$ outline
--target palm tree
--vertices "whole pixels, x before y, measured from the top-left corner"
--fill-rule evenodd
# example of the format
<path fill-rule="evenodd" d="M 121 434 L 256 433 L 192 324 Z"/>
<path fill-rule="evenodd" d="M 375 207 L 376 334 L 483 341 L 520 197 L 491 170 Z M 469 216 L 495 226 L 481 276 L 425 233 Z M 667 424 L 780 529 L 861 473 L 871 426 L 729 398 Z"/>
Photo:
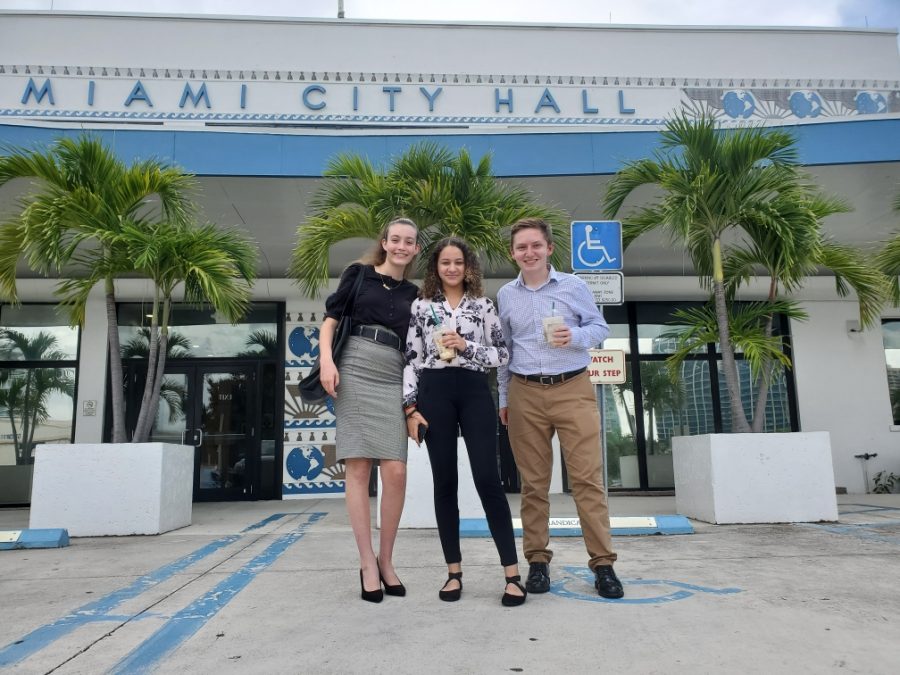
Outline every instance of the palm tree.
<path fill-rule="evenodd" d="M 195 187 L 194 179 L 180 170 L 155 160 L 148 160 L 126 165 L 96 138 L 85 135 L 76 139 L 60 138 L 45 150 L 6 149 L 0 159 L 0 186 L 16 178 L 33 179 L 34 192 L 23 200 L 21 214 L 0 225 L 0 293 L 13 301 L 17 299 L 16 268 L 20 260 L 42 275 L 68 275 L 72 278 L 58 285 L 57 293 L 62 304 L 68 308 L 72 325 L 83 325 L 88 294 L 99 283 L 104 283 L 107 313 L 114 442 L 125 442 L 124 393 L 119 385 L 123 380 L 116 314 L 114 279 L 136 269 L 126 252 L 126 241 L 118 236 L 125 226 L 148 227 L 161 219 L 172 222 L 184 221 L 190 212 L 189 194 Z M 158 209 L 149 204 L 158 198 Z"/>
<path fill-rule="evenodd" d="M 869 325 L 877 318 L 884 291 L 884 276 L 867 268 L 861 252 L 831 242 L 822 230 L 821 222 L 826 216 L 848 210 L 842 201 L 821 195 L 801 172 L 794 138 L 787 131 L 746 128 L 722 132 L 710 116 L 691 120 L 684 112 L 672 118 L 661 133 L 660 151 L 655 158 L 628 163 L 608 185 L 605 201 L 606 216 L 614 217 L 634 190 L 643 185 L 656 185 L 663 194 L 652 204 L 635 209 L 623 222 L 623 239 L 626 245 L 645 232 L 660 228 L 688 249 L 702 284 L 713 292 L 709 308 L 680 312 L 677 318 L 690 325 L 680 336 L 680 348 L 671 358 L 673 368 L 703 341 L 720 343 L 723 371 L 730 403 L 734 432 L 762 431 L 768 387 L 777 362 L 790 366 L 778 337 L 772 334 L 772 321 L 778 312 L 799 320 L 806 317 L 796 304 L 780 297 L 780 293 L 796 291 L 807 277 L 826 267 L 834 274 L 838 292 L 844 295 L 851 288 L 858 293 L 862 325 Z M 759 394 L 752 428 L 743 407 L 734 348 L 742 350 L 758 382 Z M 746 281 L 761 274 L 770 276 L 768 300 L 735 308 L 734 293 Z M 732 245 L 723 247 L 723 237 L 731 235 Z"/>
<path fill-rule="evenodd" d="M 890 288 L 890 300 L 893 306 L 900 306 L 900 233 L 897 233 L 885 243 L 883 247 L 876 255 L 876 264 L 881 271 L 889 278 Z M 893 201 L 893 209 L 900 212 L 900 193 Z"/>
<path fill-rule="evenodd" d="M 336 242 L 355 237 L 376 239 L 385 223 L 398 215 L 410 217 L 419 225 L 423 254 L 419 259 L 423 266 L 434 243 L 444 236 L 453 235 L 463 237 L 484 256 L 489 266 L 508 262 L 508 243 L 500 229 L 526 216 L 542 217 L 551 224 L 557 244 L 554 256 L 556 264 L 565 259 L 566 217 L 562 211 L 537 204 L 527 190 L 517 185 L 499 181 L 492 173 L 490 156 L 483 156 L 475 166 L 465 148 L 456 154 L 435 143 L 425 142 L 410 147 L 385 169 L 376 168 L 365 158 L 351 154 L 340 155 L 330 161 L 324 175 L 329 178 L 312 202 L 313 212 L 298 230 L 298 244 L 293 253 L 289 274 L 298 280 L 305 292 L 314 296 L 328 280 L 328 252 Z"/>
<path fill-rule="evenodd" d="M 0 409 L 9 419 L 17 464 L 31 464 L 35 431 L 48 419 L 47 398 L 54 392 L 74 397 L 74 381 L 66 368 L 39 367 L 19 370 L 15 369 L 0 369 Z M 41 330 L 34 338 L 12 329 L 0 329 L 0 351 L 11 357 L 16 355 L 26 361 L 51 361 L 65 359 L 66 355 L 57 349 L 57 337 Z"/>
<path fill-rule="evenodd" d="M 129 260 L 153 281 L 155 290 L 149 335 L 148 372 L 140 411 L 134 434 L 134 442 L 147 441 L 157 411 L 167 355 L 172 300 L 176 286 L 183 284 L 184 301 L 198 305 L 208 304 L 234 323 L 246 313 L 257 259 L 257 246 L 238 231 L 221 229 L 211 224 L 197 225 L 190 222 L 163 221 L 148 224 L 127 223 L 118 234 L 108 236 L 122 242 Z"/>

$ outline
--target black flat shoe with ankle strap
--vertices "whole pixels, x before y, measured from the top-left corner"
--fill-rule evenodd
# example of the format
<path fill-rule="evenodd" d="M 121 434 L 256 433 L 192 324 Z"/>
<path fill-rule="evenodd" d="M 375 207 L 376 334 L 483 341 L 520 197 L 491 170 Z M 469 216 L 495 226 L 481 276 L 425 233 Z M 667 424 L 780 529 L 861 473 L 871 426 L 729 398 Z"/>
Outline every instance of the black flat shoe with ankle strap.
<path fill-rule="evenodd" d="M 462 584 L 462 571 L 448 573 L 448 578 L 443 587 L 439 592 L 439 598 L 443 601 L 450 602 L 457 601 L 461 598 Z M 459 581 L 459 587 L 451 590 L 445 590 L 446 586 L 453 580 Z"/>
<path fill-rule="evenodd" d="M 509 577 L 505 577 L 507 584 L 512 584 L 519 588 L 522 592 L 522 595 L 516 595 L 505 592 L 504 593 L 501 600 L 502 605 L 507 607 L 520 606 L 525 602 L 527 596 L 527 592 L 525 588 L 521 583 L 521 576 L 519 575 Z"/>

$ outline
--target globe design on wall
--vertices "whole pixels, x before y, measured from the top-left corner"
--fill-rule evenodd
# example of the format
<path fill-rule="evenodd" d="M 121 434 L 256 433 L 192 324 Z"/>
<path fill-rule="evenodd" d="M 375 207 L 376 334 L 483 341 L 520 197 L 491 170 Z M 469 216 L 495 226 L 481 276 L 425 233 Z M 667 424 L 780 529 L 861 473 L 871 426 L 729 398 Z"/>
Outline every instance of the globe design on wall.
<path fill-rule="evenodd" d="M 883 94 L 875 91 L 860 91 L 857 95 L 855 101 L 858 114 L 874 114 L 887 112 L 887 102 Z"/>
<path fill-rule="evenodd" d="M 815 117 L 819 116 L 823 112 L 822 103 L 822 99 L 816 91 L 803 90 L 793 92 L 789 98 L 789 104 L 794 115 L 800 118 Z"/>
<path fill-rule="evenodd" d="M 727 115 L 735 119 L 739 118 L 746 119 L 750 117 L 756 110 L 756 103 L 754 98 L 750 92 L 745 90 L 737 90 L 726 92 L 723 96 L 722 102 L 724 110 Z"/>
<path fill-rule="evenodd" d="M 288 338 L 288 345 L 293 355 L 298 358 L 305 359 L 315 359 L 318 355 L 318 328 L 309 328 L 310 334 L 307 335 L 307 327 L 296 327 L 291 332 Z M 316 339 L 315 347 L 312 342 L 312 338 Z"/>
<path fill-rule="evenodd" d="M 285 463 L 286 468 L 290 476 L 295 480 L 311 480 L 317 477 L 325 467 L 325 458 L 322 452 L 317 448 L 313 447 L 311 448 L 295 448 L 290 451 Z"/>

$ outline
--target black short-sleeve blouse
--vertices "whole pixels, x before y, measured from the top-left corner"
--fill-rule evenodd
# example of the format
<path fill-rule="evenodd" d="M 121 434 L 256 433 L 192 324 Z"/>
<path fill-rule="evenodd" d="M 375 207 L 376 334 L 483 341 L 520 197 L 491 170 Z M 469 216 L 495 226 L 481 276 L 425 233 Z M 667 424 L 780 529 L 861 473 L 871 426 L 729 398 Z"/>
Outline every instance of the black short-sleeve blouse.
<path fill-rule="evenodd" d="M 381 275 L 374 270 L 373 266 L 353 263 L 343 273 L 337 290 L 326 299 L 326 316 L 339 321 L 345 304 L 355 284 L 359 270 L 363 269 L 365 276 L 351 314 L 354 325 L 367 324 L 381 325 L 392 329 L 405 342 L 410 319 L 411 305 L 418 295 L 418 288 L 412 283 L 406 280 L 399 282 L 390 277 Z"/>

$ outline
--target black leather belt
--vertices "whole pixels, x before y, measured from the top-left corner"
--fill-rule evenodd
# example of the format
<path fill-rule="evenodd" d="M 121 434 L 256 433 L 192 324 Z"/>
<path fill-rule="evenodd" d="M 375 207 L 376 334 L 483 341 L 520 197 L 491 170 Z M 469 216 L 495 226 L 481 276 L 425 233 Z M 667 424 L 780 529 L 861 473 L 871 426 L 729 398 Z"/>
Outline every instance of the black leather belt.
<path fill-rule="evenodd" d="M 352 328 L 351 333 L 353 335 L 362 337 L 380 344 L 383 344 L 402 351 L 401 341 L 399 337 L 389 330 L 363 325 L 357 325 Z"/>
<path fill-rule="evenodd" d="M 553 385 L 564 382 L 585 372 L 587 368 L 584 367 L 579 369 L 563 373 L 551 375 L 533 374 L 535 375 L 523 375 L 515 374 L 526 381 L 539 383 L 543 385 Z"/>

